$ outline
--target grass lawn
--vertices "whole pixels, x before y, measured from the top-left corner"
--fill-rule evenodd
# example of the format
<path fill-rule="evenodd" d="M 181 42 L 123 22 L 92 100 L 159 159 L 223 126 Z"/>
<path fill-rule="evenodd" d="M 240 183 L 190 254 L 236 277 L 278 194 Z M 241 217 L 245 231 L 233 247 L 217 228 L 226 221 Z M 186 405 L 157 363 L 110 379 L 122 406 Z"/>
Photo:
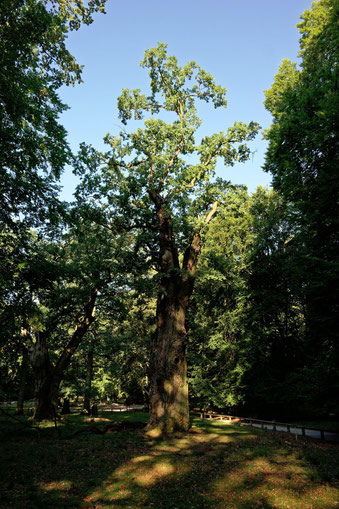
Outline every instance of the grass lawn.
<path fill-rule="evenodd" d="M 219 508 L 250 509 L 254 508 L 329 509 L 339 508 L 339 445 L 314 440 L 298 438 L 288 434 L 232 425 L 218 421 L 211 422 L 194 419 L 190 433 L 185 436 L 162 441 L 145 437 L 141 429 L 123 429 L 100 435 L 82 433 L 70 438 L 59 439 L 52 423 L 44 424 L 41 432 L 25 427 L 1 415 L 0 422 L 1 464 L 0 481 L 0 507 L 9 508 L 137 508 L 151 507 L 155 509 Z M 113 420 L 146 421 L 148 415 L 134 412 L 118 413 L 102 412 L 94 423 L 84 416 L 73 414 L 59 425 L 64 438 L 83 426 L 102 426 Z"/>

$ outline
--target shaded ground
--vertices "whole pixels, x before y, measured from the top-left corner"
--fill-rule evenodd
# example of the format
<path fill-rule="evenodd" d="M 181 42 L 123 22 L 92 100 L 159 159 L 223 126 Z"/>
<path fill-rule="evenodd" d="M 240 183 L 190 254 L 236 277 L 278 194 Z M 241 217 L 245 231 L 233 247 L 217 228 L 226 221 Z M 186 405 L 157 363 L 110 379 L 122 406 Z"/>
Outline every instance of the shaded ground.
<path fill-rule="evenodd" d="M 53 425 L 45 425 L 41 433 L 0 417 L 1 465 L 0 481 L 1 497 L 0 507 L 29 508 L 141 508 L 146 507 L 174 509 L 199 508 L 238 509 L 267 508 L 333 509 L 339 506 L 339 445 L 298 438 L 282 433 L 265 431 L 223 423 L 194 420 L 192 430 L 188 435 L 165 441 L 152 440 L 145 437 L 141 429 L 123 429 L 102 435 L 81 434 L 69 439 L 58 439 Z M 92 423 L 90 418 L 77 415 L 70 416 L 60 426 L 63 436 L 67 436 L 84 426 L 104 427 L 110 420 L 147 421 L 147 415 L 135 412 L 118 413 L 104 412 Z"/>

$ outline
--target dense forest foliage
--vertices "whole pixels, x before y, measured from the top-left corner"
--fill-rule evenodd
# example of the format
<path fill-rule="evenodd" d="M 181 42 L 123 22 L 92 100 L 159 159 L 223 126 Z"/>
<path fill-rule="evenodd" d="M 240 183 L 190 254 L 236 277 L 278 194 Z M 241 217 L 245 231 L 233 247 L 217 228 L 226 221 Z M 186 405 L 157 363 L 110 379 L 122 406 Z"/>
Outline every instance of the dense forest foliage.
<path fill-rule="evenodd" d="M 215 108 L 226 108 L 225 89 L 215 83 L 214 78 L 192 61 L 180 68 L 176 58 L 168 55 L 165 43 L 146 51 L 141 66 L 149 71 L 150 89 L 143 94 L 140 90 L 124 90 L 118 100 L 119 117 L 124 125 L 133 117 L 141 127 L 132 133 L 106 137 L 107 152 L 82 144 L 77 154 L 72 154 L 59 116 L 66 107 L 57 95 L 61 85 L 81 82 L 81 67 L 65 47 L 67 33 L 92 22 L 93 13 L 104 10 L 105 0 L 91 2 L 20 0 L 4 0 L 0 7 L 0 107 L 1 170 L 0 369 L 0 399 L 16 400 L 20 414 L 24 399 L 35 398 L 35 419 L 52 418 L 58 413 L 59 398 L 80 398 L 88 412 L 94 400 L 142 403 L 150 407 L 149 429 L 162 433 L 188 429 L 188 406 L 226 409 L 231 413 L 278 419 L 338 415 L 339 368 L 338 323 L 338 104 L 338 0 L 318 0 L 300 17 L 300 66 L 284 59 L 270 89 L 265 92 L 265 106 L 272 116 L 272 126 L 263 133 L 269 144 L 264 169 L 272 175 L 273 189 L 259 187 L 251 196 L 245 188 L 216 176 L 216 164 L 220 157 L 226 167 L 247 160 L 251 153 L 246 143 L 259 134 L 259 124 L 237 122 L 226 131 L 196 140 L 194 135 L 200 124 L 196 101 L 211 102 Z M 73 203 L 59 201 L 59 179 L 66 164 L 71 164 L 80 180 Z"/>

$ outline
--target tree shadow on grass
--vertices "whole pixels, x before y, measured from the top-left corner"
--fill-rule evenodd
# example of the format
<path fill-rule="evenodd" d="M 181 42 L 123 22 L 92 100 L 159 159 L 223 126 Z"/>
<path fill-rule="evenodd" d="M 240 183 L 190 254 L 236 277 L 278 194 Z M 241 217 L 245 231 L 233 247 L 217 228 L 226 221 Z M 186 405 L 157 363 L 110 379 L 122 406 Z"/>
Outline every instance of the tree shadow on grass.
<path fill-rule="evenodd" d="M 99 508 L 120 507 L 193 508 L 220 508 L 250 509 L 254 507 L 269 508 L 287 507 L 304 509 L 308 508 L 333 508 L 338 497 L 338 492 L 335 486 L 328 486 L 314 479 L 314 471 L 306 468 L 296 451 L 282 448 L 268 441 L 266 436 L 254 434 L 247 430 L 220 425 L 215 427 L 208 433 L 191 433 L 186 437 L 153 444 L 148 455 L 134 457 L 112 473 L 100 487 L 94 490 L 84 500 Z"/>
<path fill-rule="evenodd" d="M 334 482 L 326 483 L 322 481 L 316 468 L 308 464 L 300 450 L 290 441 L 279 435 L 218 423 L 207 423 L 203 421 L 186 436 L 161 441 L 148 439 L 141 431 L 121 432 L 97 436 L 83 435 L 69 441 L 34 440 L 20 439 L 9 448 L 14 454 L 2 480 L 8 499 L 2 507 L 43 508 L 53 507 L 106 508 L 138 508 L 147 507 L 172 509 L 201 508 L 223 508 L 250 509 L 254 507 L 269 508 L 310 508 L 333 509 L 338 498 L 338 490 Z M 331 446 L 338 452 L 338 446 Z"/>

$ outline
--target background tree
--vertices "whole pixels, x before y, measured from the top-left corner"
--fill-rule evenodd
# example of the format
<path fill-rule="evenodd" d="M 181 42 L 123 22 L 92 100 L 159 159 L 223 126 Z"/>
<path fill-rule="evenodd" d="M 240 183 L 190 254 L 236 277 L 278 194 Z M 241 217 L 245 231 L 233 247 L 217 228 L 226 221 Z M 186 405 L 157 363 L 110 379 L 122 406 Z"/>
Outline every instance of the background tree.
<path fill-rule="evenodd" d="M 248 287 L 248 279 L 251 272 L 250 256 L 253 246 L 253 217 L 251 213 L 251 199 L 243 187 L 231 187 L 226 193 L 224 203 L 220 208 L 216 217 L 205 232 L 203 246 L 197 270 L 196 282 L 188 315 L 189 341 L 188 359 L 189 364 L 190 398 L 193 406 L 222 408 L 234 412 L 241 402 L 246 402 L 246 394 L 244 390 L 242 376 L 245 370 L 243 354 L 245 328 L 245 312 L 249 302 Z"/>
<path fill-rule="evenodd" d="M 85 381 L 84 402 L 84 410 L 90 413 L 91 409 L 92 384 L 93 379 L 93 375 L 94 349 L 94 345 L 92 341 L 88 347 L 86 358 L 86 377 Z"/>
<path fill-rule="evenodd" d="M 107 136 L 106 141 L 112 149 L 101 158 L 93 150 L 83 147 L 81 157 L 91 167 L 84 181 L 84 189 L 95 189 L 94 196 L 100 199 L 99 188 L 106 203 L 115 205 L 118 215 L 114 220 L 130 229 L 140 229 L 135 242 L 144 252 L 144 256 L 153 258 L 158 279 L 157 326 L 151 350 L 150 373 L 150 420 L 147 428 L 154 434 L 169 433 L 187 430 L 189 425 L 188 394 L 186 371 L 186 340 L 185 317 L 188 304 L 193 288 L 197 262 L 201 248 L 201 234 L 216 212 L 223 192 L 227 187 L 227 182 L 214 178 L 217 158 L 222 157 L 226 165 L 231 165 L 236 161 L 245 161 L 249 155 L 249 150 L 244 142 L 253 138 L 259 129 L 256 123 L 246 124 L 239 122 L 225 132 L 204 137 L 199 145 L 195 143 L 194 135 L 200 124 L 195 103 L 197 99 L 212 103 L 216 107 L 226 107 L 225 89 L 216 85 L 212 76 L 200 68 L 194 61 L 180 68 L 176 58 L 167 56 L 166 45 L 161 44 L 147 51 L 141 65 L 149 70 L 151 93 L 148 97 L 137 90 L 124 90 L 118 101 L 119 114 L 124 124 L 132 117 L 140 119 L 146 114 L 166 113 L 166 119 L 175 116 L 176 120 L 169 122 L 151 116 L 145 120 L 144 127 L 131 134 L 124 132 L 117 137 Z"/>
<path fill-rule="evenodd" d="M 47 210 L 51 213 L 50 219 L 58 211 L 57 192 L 57 182 L 65 164 L 71 161 L 71 154 L 66 138 L 66 131 L 57 119 L 66 108 L 57 95 L 58 89 L 63 85 L 73 85 L 81 80 L 81 67 L 66 48 L 66 40 L 68 32 L 79 28 L 82 23 L 88 24 L 92 22 L 92 15 L 97 11 L 103 11 L 105 0 L 95 0 L 85 7 L 83 1 L 39 0 L 3 0 L 0 7 L 0 66 L 2 70 L 0 80 L 0 138 L 1 142 L 0 161 L 0 219 L 1 223 L 14 228 L 24 222 L 26 226 L 46 218 Z"/>
<path fill-rule="evenodd" d="M 127 288 L 120 294 L 121 306 L 112 306 L 107 302 L 101 302 L 100 311 L 88 334 L 87 340 L 80 344 L 63 379 L 60 390 L 60 395 L 73 398 L 84 397 L 84 409 L 90 413 L 93 402 L 116 402 L 124 404 L 143 404 L 148 405 L 148 393 L 149 353 L 150 339 L 155 327 L 154 319 L 155 299 L 134 291 L 133 287 Z"/>
<path fill-rule="evenodd" d="M 53 418 L 55 414 L 60 383 L 75 351 L 95 318 L 95 307 L 100 312 L 104 301 L 110 296 L 110 308 L 116 308 L 118 291 L 115 287 L 124 284 L 124 278 L 116 269 L 115 254 L 119 259 L 123 246 L 123 240 L 107 235 L 106 230 L 79 217 L 76 225 L 56 239 L 49 241 L 33 237 L 30 255 L 23 264 L 20 284 L 15 295 L 13 289 L 8 296 L 6 313 L 16 315 L 15 324 L 22 329 L 21 342 L 25 341 L 30 351 L 30 360 L 35 378 L 36 419 Z"/>
<path fill-rule="evenodd" d="M 227 202 L 206 232 L 188 323 L 190 329 L 189 370 L 191 397 L 195 405 L 226 409 L 236 415 L 249 415 L 272 419 L 318 418 L 336 412 L 334 393 L 336 388 L 333 364 L 324 362 L 324 358 L 316 358 L 309 348 L 309 339 L 307 331 L 307 289 L 303 283 L 303 268 L 299 269 L 300 259 L 297 242 L 297 232 L 293 230 L 295 207 L 286 203 L 282 196 L 276 192 L 259 188 L 250 198 L 244 190 L 239 189 L 229 193 Z"/>
<path fill-rule="evenodd" d="M 247 262 L 250 268 L 247 283 L 247 302 L 243 318 L 242 363 L 246 368 L 242 375 L 245 409 L 252 414 L 281 419 L 290 412 L 290 417 L 300 404 L 296 405 L 297 391 L 291 391 L 286 382 L 290 374 L 295 372 L 305 361 L 305 301 L 303 293 L 300 289 L 300 282 L 295 271 L 294 241 L 294 233 L 291 227 L 291 216 L 294 212 L 293 208 L 287 207 L 285 201 L 278 193 L 258 188 L 251 199 L 250 211 L 252 223 L 251 227 L 253 238 L 251 248 L 247 254 Z"/>
<path fill-rule="evenodd" d="M 266 134 L 269 144 L 266 158 L 265 169 L 273 174 L 273 187 L 281 193 L 294 209 L 291 226 L 294 233 L 295 267 L 294 278 L 299 280 L 305 300 L 307 355 L 305 376 L 322 381 L 320 385 L 328 387 L 328 411 L 335 408 L 334 393 L 338 387 L 338 379 L 334 374 L 337 370 L 339 357 L 337 337 L 338 309 L 338 254 L 339 181 L 337 172 L 338 164 L 338 58 L 338 22 L 339 4 L 337 0 L 321 0 L 313 3 L 311 9 L 305 11 L 298 26 L 301 34 L 300 45 L 301 68 L 286 60 L 282 64 L 270 90 L 266 91 L 266 108 L 273 114 L 273 124 Z"/>
<path fill-rule="evenodd" d="M 85 5 L 82 0 L 4 0 L 0 6 L 0 131 L 0 297 L 2 333 L 4 338 L 9 333 L 3 344 L 7 350 L 8 338 L 18 338 L 17 344 L 22 343 L 20 332 L 22 325 L 24 299 L 29 281 L 23 279 L 25 274 L 25 263 L 32 245 L 31 227 L 39 228 L 41 233 L 52 224 L 58 223 L 65 214 L 65 207 L 58 200 L 58 181 L 65 164 L 71 162 L 71 153 L 66 138 L 67 133 L 59 121 L 59 116 L 66 108 L 58 96 L 58 89 L 63 85 L 73 85 L 81 80 L 82 68 L 66 48 L 67 34 L 85 24 L 91 23 L 95 12 L 104 10 L 105 0 L 92 0 Z"/>

